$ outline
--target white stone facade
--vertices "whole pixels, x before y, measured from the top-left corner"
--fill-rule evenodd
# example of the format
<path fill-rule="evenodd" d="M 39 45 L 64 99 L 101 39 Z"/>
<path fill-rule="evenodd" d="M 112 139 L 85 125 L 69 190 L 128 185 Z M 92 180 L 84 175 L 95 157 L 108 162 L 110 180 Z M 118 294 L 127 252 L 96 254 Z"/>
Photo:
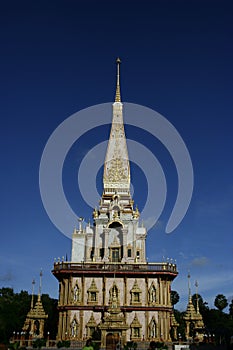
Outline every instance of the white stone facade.
<path fill-rule="evenodd" d="M 101 346 L 106 347 L 110 337 L 115 343 L 120 341 L 122 345 L 129 340 L 139 341 L 144 340 L 170 340 L 170 334 L 172 307 L 170 299 L 171 281 L 177 276 L 176 265 L 166 263 L 153 263 L 149 264 L 146 260 L 146 228 L 139 224 L 140 213 L 135 205 L 130 193 L 130 169 L 123 120 L 123 105 L 120 100 L 119 73 L 119 60 L 116 99 L 113 105 L 113 119 L 104 166 L 103 191 L 99 206 L 93 212 L 93 224 L 83 227 L 81 219 L 78 229 L 74 230 L 72 241 L 72 251 L 71 262 L 56 263 L 53 272 L 60 284 L 59 301 L 59 322 L 58 339 L 64 339 L 67 335 L 72 340 L 83 340 L 91 336 L 100 335 Z"/>

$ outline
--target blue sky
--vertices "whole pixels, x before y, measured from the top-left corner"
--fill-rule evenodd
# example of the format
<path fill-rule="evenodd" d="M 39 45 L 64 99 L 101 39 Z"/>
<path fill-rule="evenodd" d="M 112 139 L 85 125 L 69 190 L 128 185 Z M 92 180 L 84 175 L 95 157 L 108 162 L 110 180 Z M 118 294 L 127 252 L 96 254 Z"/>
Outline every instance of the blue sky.
<path fill-rule="evenodd" d="M 60 123 L 76 112 L 92 105 L 113 101 L 115 89 L 115 58 L 121 56 L 121 88 L 123 101 L 146 106 L 160 113 L 172 123 L 181 135 L 190 153 L 194 171 L 194 192 L 188 212 L 176 230 L 170 235 L 165 234 L 165 227 L 177 193 L 177 176 L 171 158 L 160 143 L 139 131 L 126 126 L 127 137 L 142 143 L 156 155 L 166 175 L 168 193 L 165 207 L 157 225 L 148 233 L 147 254 L 149 261 L 161 261 L 163 257 L 176 259 L 179 273 L 172 288 L 180 293 L 180 303 L 176 306 L 182 310 L 187 304 L 187 275 L 190 270 L 192 294 L 195 290 L 194 283 L 198 279 L 200 295 L 213 307 L 215 295 L 223 293 L 230 301 L 233 297 L 233 260 L 232 215 L 233 209 L 232 122 L 233 54 L 232 40 L 233 28 L 233 10 L 231 1 L 200 0 L 182 1 L 165 0 L 161 1 L 78 1 L 12 1 L 1 5 L 0 17 L 1 59 L 0 71 L 1 79 L 1 154 L 0 287 L 5 286 L 13 287 L 15 291 L 26 290 L 31 291 L 31 282 L 34 277 L 39 288 L 39 271 L 43 270 L 43 292 L 58 297 L 58 283 L 51 273 L 54 257 L 70 256 L 71 241 L 56 229 L 48 217 L 41 200 L 39 188 L 39 169 L 41 156 L 47 140 Z M 86 218 L 91 218 L 92 210 L 82 199 L 75 180 L 78 161 L 96 144 L 107 139 L 109 129 L 105 127 L 85 135 L 71 149 L 64 166 L 64 186 L 68 202 Z M 134 167 L 134 199 L 140 209 L 145 203 L 145 178 L 140 170 Z M 101 195 L 101 172 L 96 180 Z"/>

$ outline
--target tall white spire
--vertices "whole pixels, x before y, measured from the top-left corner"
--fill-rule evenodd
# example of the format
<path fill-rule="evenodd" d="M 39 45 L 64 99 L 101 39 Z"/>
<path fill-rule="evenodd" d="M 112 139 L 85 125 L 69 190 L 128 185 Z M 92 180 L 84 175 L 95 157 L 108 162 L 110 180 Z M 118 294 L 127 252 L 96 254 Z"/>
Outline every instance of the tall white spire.
<path fill-rule="evenodd" d="M 125 193 L 129 194 L 130 188 L 130 168 L 125 133 L 124 129 L 123 116 L 123 104 L 121 103 L 120 88 L 120 60 L 118 57 L 117 61 L 117 80 L 115 100 L 113 104 L 113 112 L 112 125 L 105 159 L 103 183 L 104 187 L 104 192 L 115 193 Z"/>

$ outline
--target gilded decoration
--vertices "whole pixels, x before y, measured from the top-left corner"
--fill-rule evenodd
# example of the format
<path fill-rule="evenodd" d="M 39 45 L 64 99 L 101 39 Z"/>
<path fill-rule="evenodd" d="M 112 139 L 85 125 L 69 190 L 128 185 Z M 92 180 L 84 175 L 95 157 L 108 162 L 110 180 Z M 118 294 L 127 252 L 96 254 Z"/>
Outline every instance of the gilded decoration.
<path fill-rule="evenodd" d="M 99 304 L 98 303 L 98 296 L 99 290 L 98 290 L 94 279 L 92 279 L 91 285 L 87 291 L 88 293 L 88 298 L 87 303 L 93 305 Z"/>
<path fill-rule="evenodd" d="M 134 284 L 131 290 L 130 289 L 131 296 L 131 300 L 130 304 L 133 305 L 141 305 L 141 294 L 142 292 L 138 285 L 137 281 L 135 278 Z"/>
<path fill-rule="evenodd" d="M 130 323 L 131 333 L 131 339 L 136 339 L 134 340 L 141 338 L 141 330 L 142 326 L 139 321 L 137 315 L 137 314 L 136 312 L 133 320 L 131 324 Z"/>
<path fill-rule="evenodd" d="M 126 166 L 126 165 L 123 164 L 123 160 L 119 157 L 118 158 L 114 158 L 109 162 L 109 166 L 107 169 L 107 174 L 105 178 L 105 180 L 107 180 L 110 182 L 116 183 L 121 182 L 125 182 L 125 180 L 128 180 L 128 170 Z"/>
<path fill-rule="evenodd" d="M 88 337 L 91 337 L 96 329 L 97 328 L 97 324 L 95 319 L 94 316 L 93 312 L 92 312 L 91 316 L 87 324 L 86 323 L 87 333 Z"/>

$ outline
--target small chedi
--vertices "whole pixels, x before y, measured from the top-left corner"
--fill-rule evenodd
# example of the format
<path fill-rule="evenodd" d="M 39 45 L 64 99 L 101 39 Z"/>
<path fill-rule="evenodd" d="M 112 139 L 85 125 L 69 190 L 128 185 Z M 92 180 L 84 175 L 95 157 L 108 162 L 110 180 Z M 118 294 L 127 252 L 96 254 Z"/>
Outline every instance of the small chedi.
<path fill-rule="evenodd" d="M 188 286 L 189 291 L 188 296 L 188 303 L 184 317 L 185 322 L 186 326 L 185 331 L 185 335 L 187 340 L 194 340 L 198 342 L 202 342 L 204 338 L 204 334 L 205 330 L 203 319 L 201 314 L 199 310 L 198 294 L 197 290 L 198 286 L 197 280 L 195 284 L 196 286 L 196 308 L 194 307 L 191 295 L 190 280 L 190 274 L 188 274 Z"/>
<path fill-rule="evenodd" d="M 36 303 L 34 305 L 34 287 L 35 281 L 32 282 L 33 287 L 30 312 L 29 310 L 25 321 L 22 330 L 25 334 L 26 339 L 40 339 L 44 338 L 44 329 L 45 321 L 48 317 L 49 316 L 45 313 L 41 299 L 42 281 L 42 270 L 40 273 L 40 282 L 39 291 Z"/>

